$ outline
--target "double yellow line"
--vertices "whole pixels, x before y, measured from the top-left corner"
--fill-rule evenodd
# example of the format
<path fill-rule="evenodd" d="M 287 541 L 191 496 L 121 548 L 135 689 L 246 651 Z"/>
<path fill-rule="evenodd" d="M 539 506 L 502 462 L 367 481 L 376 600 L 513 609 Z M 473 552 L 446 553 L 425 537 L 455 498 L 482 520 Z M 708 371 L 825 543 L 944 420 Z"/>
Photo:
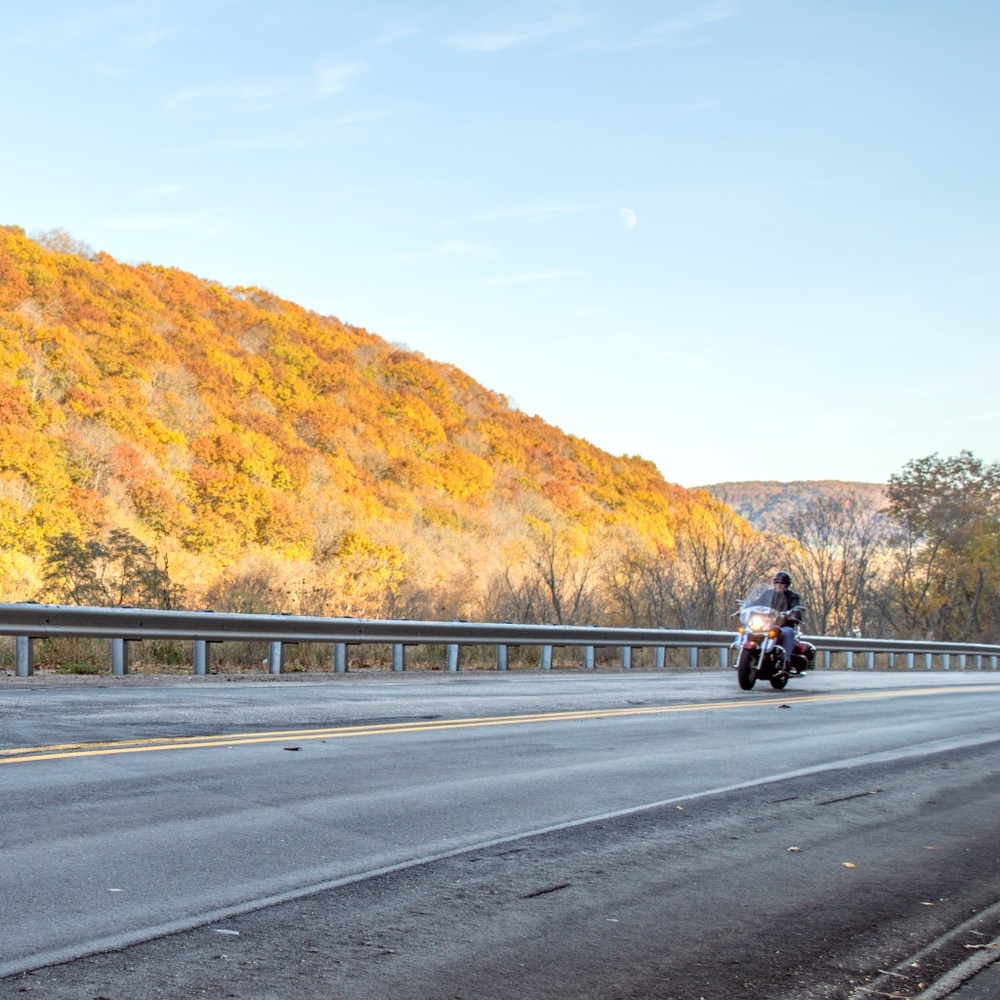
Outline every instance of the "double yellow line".
<path fill-rule="evenodd" d="M 774 708 L 784 704 L 869 700 L 961 693 L 1000 693 L 1000 685 L 957 685 L 950 686 L 833 694 L 801 695 L 775 692 L 764 697 L 749 695 L 740 699 L 704 703 L 550 712 L 544 713 L 403 722 L 374 725 L 350 725 L 327 728 L 296 729 L 251 733 L 237 733 L 189 737 L 173 737 L 0 749 L 0 765 L 39 761 L 188 749 L 206 749 L 294 741 L 321 741 L 344 738 L 444 731 L 448 730 L 534 724 L 749 708 Z"/>

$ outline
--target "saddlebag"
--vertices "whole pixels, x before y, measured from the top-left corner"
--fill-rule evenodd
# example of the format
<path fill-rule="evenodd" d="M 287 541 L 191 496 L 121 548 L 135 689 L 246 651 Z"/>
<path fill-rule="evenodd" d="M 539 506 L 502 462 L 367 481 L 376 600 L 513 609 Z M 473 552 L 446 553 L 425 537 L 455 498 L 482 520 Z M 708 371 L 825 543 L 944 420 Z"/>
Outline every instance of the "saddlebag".
<path fill-rule="evenodd" d="M 798 641 L 794 648 L 794 653 L 799 656 L 803 657 L 811 667 L 815 659 L 816 652 L 816 648 L 813 644 L 803 641 Z"/>

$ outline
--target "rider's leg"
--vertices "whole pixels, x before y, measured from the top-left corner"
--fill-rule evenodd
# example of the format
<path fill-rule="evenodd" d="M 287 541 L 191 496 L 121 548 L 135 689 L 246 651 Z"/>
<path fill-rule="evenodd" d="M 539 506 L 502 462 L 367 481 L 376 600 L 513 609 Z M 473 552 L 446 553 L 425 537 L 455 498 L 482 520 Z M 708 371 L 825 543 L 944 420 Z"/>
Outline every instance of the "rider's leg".
<path fill-rule="evenodd" d="M 796 642 L 796 636 L 793 628 L 786 626 L 782 628 L 782 635 L 781 644 L 785 653 L 785 662 L 786 668 L 790 668 L 793 653 Z"/>

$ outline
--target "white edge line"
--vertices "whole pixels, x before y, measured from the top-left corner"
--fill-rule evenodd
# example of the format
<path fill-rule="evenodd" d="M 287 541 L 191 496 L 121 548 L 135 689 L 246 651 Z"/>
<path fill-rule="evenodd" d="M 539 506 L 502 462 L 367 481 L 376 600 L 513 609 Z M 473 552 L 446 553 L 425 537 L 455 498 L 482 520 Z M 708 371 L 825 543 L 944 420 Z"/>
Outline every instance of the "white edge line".
<path fill-rule="evenodd" d="M 914 1000 L 940 1000 L 956 991 L 966 982 L 1000 958 L 996 951 L 989 952 L 981 951 L 973 955 L 938 979 L 931 987 L 916 996 Z M 1000 908 L 999 904 L 990 910 Z M 999 942 L 995 941 L 991 943 L 995 946 Z"/>
<path fill-rule="evenodd" d="M 995 949 L 1000 943 L 1000 939 L 994 939 L 986 949 L 975 953 L 941 976 L 925 990 L 914 996 L 912 1000 L 941 1000 L 954 992 L 970 979 L 1000 958 L 1000 951 Z M 1000 901 L 980 911 L 934 940 L 923 948 L 899 962 L 890 973 L 885 973 L 872 979 L 866 986 L 868 990 L 896 985 L 889 980 L 899 974 L 911 974 L 913 965 L 947 945 L 954 939 L 966 933 L 983 920 L 988 920 L 1000 914 Z M 860 998 L 859 991 L 855 990 L 850 996 Z M 861 988 L 865 996 L 872 995 Z"/>

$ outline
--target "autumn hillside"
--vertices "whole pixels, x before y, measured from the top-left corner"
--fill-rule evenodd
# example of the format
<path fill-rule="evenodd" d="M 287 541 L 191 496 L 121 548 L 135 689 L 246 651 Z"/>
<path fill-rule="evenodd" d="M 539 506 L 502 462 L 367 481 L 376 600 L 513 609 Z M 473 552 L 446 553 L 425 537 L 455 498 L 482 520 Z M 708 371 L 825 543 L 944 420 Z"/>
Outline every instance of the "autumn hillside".
<path fill-rule="evenodd" d="M 391 345 L 372 333 L 315 314 L 255 287 L 228 288 L 169 267 L 125 265 L 55 232 L 34 241 L 13 225 L 0 230 L 0 600 L 52 599 L 80 593 L 74 573 L 86 558 L 90 583 L 113 571 L 107 539 L 133 540 L 178 587 L 186 605 L 338 614 L 431 616 L 494 615 L 569 621 L 592 613 L 596 568 L 609 550 L 655 555 L 671 551 L 679 522 L 728 516 L 707 493 L 690 493 L 665 482 L 652 464 L 636 457 L 614 457 L 513 407 L 457 369 Z"/>

